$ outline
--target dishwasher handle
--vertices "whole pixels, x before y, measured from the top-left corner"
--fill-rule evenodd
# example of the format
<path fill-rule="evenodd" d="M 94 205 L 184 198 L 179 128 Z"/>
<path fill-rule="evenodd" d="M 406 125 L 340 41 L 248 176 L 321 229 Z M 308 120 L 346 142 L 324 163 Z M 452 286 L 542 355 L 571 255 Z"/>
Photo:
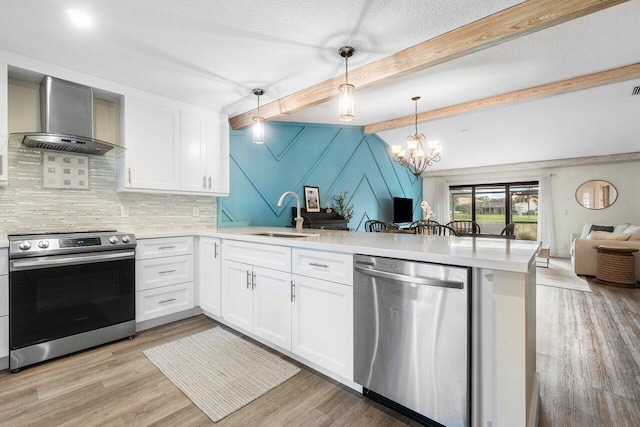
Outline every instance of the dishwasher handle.
<path fill-rule="evenodd" d="M 449 281 L 433 278 L 415 276 L 411 276 L 390 272 L 354 266 L 355 270 L 364 274 L 375 277 L 409 283 L 418 285 L 422 285 L 458 289 L 464 289 L 464 283 L 457 281 Z"/>

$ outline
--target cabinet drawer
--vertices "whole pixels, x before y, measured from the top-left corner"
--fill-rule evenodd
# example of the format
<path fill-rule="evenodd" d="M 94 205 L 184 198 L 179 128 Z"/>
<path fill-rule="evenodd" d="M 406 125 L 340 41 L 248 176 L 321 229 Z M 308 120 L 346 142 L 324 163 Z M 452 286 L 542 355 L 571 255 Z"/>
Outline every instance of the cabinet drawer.
<path fill-rule="evenodd" d="M 349 285 L 353 285 L 353 255 L 302 249 L 294 248 L 292 251 L 292 273 L 332 281 Z"/>
<path fill-rule="evenodd" d="M 291 248 L 287 247 L 230 240 L 223 240 L 223 247 L 222 251 L 223 259 L 282 271 L 291 272 Z"/>
<path fill-rule="evenodd" d="M 169 256 L 184 255 L 193 253 L 193 236 L 185 236 L 183 237 L 157 238 L 151 239 L 141 239 L 137 240 L 136 257 L 138 260 L 155 258 Z"/>
<path fill-rule="evenodd" d="M 5 276 L 0 276 L 0 316 L 8 316 L 8 301 L 9 297 L 8 290 L 8 276 L 4 275 Z"/>
<path fill-rule="evenodd" d="M 194 280 L 193 255 L 182 255 L 172 257 L 148 259 L 136 261 L 136 290 L 140 291 L 180 283 L 189 282 Z"/>
<path fill-rule="evenodd" d="M 194 307 L 194 294 L 193 292 L 194 286 L 193 282 L 188 282 L 175 285 L 166 286 L 159 288 L 136 292 L 136 322 L 140 322 L 190 309 Z"/>
<path fill-rule="evenodd" d="M 8 273 L 8 249 L 0 249 L 0 275 L 7 275 Z"/>

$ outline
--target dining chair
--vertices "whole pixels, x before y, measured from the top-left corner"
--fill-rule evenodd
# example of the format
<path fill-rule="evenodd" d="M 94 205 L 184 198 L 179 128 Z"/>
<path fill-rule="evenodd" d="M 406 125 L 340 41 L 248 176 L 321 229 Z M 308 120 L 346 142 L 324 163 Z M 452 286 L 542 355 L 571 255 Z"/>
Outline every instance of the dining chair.
<path fill-rule="evenodd" d="M 411 228 L 415 229 L 416 234 L 430 235 L 449 236 L 457 236 L 456 231 L 452 228 L 448 226 L 439 224 L 431 224 L 423 223 Z"/>
<path fill-rule="evenodd" d="M 381 230 L 385 230 L 392 229 L 398 230 L 400 228 L 394 224 L 376 220 L 369 220 L 365 222 L 365 232 L 376 232 Z"/>
<path fill-rule="evenodd" d="M 481 234 L 481 230 L 479 224 L 473 221 L 461 220 L 453 221 L 446 224 L 446 225 L 454 229 L 457 235 Z"/>

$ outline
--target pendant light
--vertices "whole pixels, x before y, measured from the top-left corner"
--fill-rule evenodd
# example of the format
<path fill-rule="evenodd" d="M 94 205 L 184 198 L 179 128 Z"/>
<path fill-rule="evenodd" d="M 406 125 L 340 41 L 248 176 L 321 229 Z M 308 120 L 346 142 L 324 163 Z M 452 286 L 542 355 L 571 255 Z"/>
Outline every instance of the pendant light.
<path fill-rule="evenodd" d="M 418 122 L 417 101 L 421 98 L 418 96 L 410 99 L 415 102 L 415 134 L 407 136 L 407 144 L 408 150 L 404 150 L 399 144 L 392 147 L 393 157 L 394 160 L 404 166 L 415 176 L 420 176 L 426 168 L 436 162 L 440 161 L 441 147 L 438 141 L 428 141 L 429 152 L 427 151 L 422 143 L 426 138 L 423 133 L 418 134 L 417 124 Z"/>
<path fill-rule="evenodd" d="M 264 94 L 264 89 L 257 88 L 252 90 L 252 93 L 257 96 L 258 101 L 257 116 L 252 118 L 254 122 L 253 129 L 253 143 L 258 144 L 263 144 L 265 141 L 264 137 L 265 133 L 264 118 L 260 116 L 260 96 Z"/>
<path fill-rule="evenodd" d="M 354 118 L 355 87 L 348 82 L 348 58 L 352 56 L 355 50 L 352 46 L 344 46 L 339 49 L 339 53 L 345 60 L 345 84 L 339 85 L 339 120 L 347 122 L 348 121 L 352 121 Z"/>

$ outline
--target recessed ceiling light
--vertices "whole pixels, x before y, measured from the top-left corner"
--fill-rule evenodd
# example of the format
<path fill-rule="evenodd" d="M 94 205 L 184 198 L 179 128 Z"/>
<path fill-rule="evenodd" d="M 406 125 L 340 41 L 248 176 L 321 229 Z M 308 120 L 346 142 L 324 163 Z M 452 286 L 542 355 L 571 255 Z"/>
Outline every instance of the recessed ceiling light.
<path fill-rule="evenodd" d="M 69 9 L 65 11 L 67 15 L 73 24 L 80 28 L 84 29 L 89 28 L 93 26 L 93 20 L 91 16 L 87 12 L 75 9 Z"/>

